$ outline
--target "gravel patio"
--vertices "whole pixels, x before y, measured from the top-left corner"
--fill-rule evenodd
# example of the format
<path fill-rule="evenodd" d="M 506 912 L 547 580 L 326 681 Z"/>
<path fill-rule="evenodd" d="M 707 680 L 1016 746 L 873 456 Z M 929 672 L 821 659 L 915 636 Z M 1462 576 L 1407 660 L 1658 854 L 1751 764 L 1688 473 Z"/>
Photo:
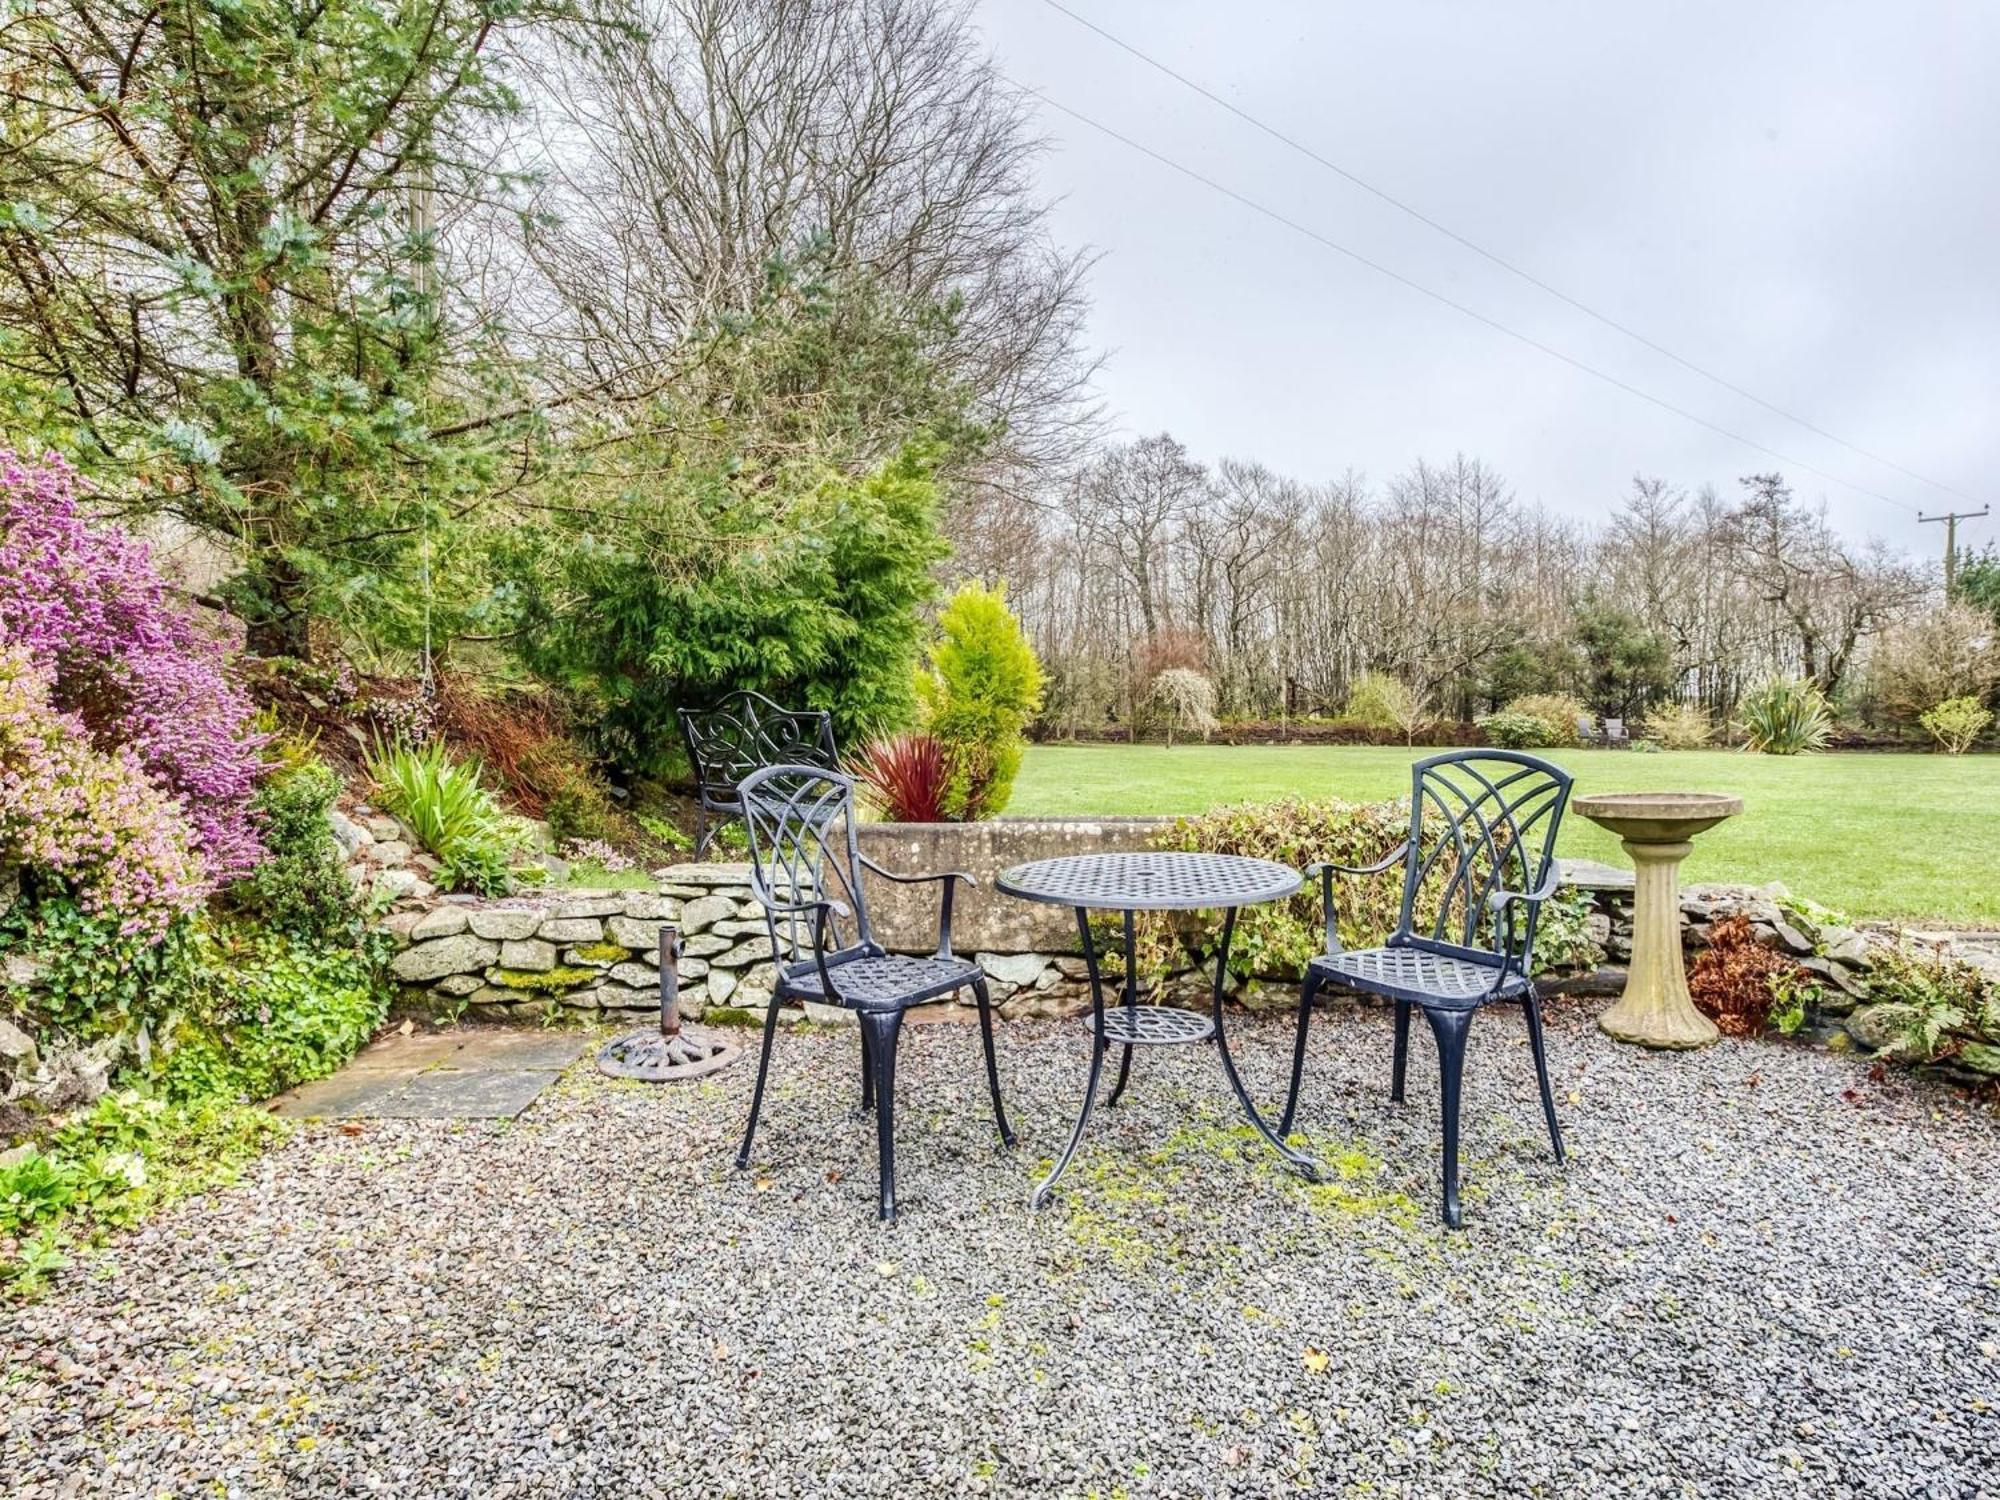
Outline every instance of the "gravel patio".
<path fill-rule="evenodd" d="M 1572 1161 L 1565 1173 L 1547 1162 L 1519 1016 L 1490 1012 L 1475 1025 L 1467 1084 L 1467 1231 L 1450 1235 L 1436 1222 L 1434 1053 L 1414 1046 L 1409 1106 L 1387 1104 L 1388 1014 L 1341 1007 L 1315 1033 L 1305 1127 L 1340 1181 L 1312 1188 L 1282 1173 L 1235 1112 L 1209 1048 L 1142 1054 L 1125 1104 L 1101 1114 L 1055 1205 L 1031 1216 L 1027 1191 L 1064 1139 L 1087 1061 L 1080 1022 L 1005 1025 L 1000 1058 L 1021 1148 L 997 1149 L 972 1029 L 915 1026 L 901 1056 L 901 1222 L 876 1225 L 872 1128 L 845 1116 L 859 1088 L 853 1031 L 808 1028 L 782 1036 L 754 1172 L 729 1170 L 753 1069 L 676 1091 L 608 1081 L 580 1063 L 515 1122 L 387 1121 L 306 1126 L 231 1191 L 169 1211 L 66 1274 L 40 1303 L 0 1310 L 0 1487 L 13 1496 L 1058 1495 L 1993 1495 L 2000 1481 L 2000 1121 L 1952 1094 L 1801 1047 L 1727 1041 L 1701 1054 L 1644 1054 L 1601 1038 L 1580 1002 L 1557 1003 L 1550 1036 Z M 1280 1092 L 1289 1031 L 1270 1020 L 1238 1025 L 1239 1058 L 1261 1098 Z"/>

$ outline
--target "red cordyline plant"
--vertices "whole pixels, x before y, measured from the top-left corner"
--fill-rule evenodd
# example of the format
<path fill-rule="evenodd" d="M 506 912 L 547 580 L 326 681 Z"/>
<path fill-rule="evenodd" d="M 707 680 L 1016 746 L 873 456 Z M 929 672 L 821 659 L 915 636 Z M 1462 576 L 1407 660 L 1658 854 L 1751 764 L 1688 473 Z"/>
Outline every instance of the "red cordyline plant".
<path fill-rule="evenodd" d="M 249 804 L 261 766 L 252 702 L 226 670 L 227 647 L 174 597 L 143 546 L 115 527 L 89 524 L 79 510 L 77 473 L 59 456 L 30 460 L 0 449 L 0 643 L 22 647 L 33 665 L 46 671 L 52 708 L 76 717 L 100 752 L 128 751 L 153 784 L 180 802 L 209 887 L 245 874 L 262 855 Z"/>
<path fill-rule="evenodd" d="M 946 804 L 951 772 L 941 741 L 927 734 L 907 733 L 870 742 L 850 766 L 860 783 L 864 799 L 887 820 L 897 822 L 934 822 L 947 820 Z"/>

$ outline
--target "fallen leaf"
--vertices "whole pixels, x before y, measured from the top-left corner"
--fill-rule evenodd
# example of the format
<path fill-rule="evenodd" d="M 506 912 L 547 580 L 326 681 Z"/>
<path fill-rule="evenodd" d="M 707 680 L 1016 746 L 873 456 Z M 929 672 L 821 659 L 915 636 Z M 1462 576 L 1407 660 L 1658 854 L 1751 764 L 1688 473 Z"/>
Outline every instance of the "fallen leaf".
<path fill-rule="evenodd" d="M 1323 1374 L 1328 1367 L 1329 1357 L 1323 1352 L 1311 1346 L 1303 1351 L 1302 1362 L 1306 1370 L 1314 1374 Z"/>

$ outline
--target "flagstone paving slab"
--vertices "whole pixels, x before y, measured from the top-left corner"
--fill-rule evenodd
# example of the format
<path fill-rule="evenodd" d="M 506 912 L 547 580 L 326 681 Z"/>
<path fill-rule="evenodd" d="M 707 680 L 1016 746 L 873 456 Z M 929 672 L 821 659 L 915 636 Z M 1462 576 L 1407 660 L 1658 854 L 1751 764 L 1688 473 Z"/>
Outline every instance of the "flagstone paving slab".
<path fill-rule="evenodd" d="M 437 1032 L 397 1033 L 371 1044 L 336 1074 L 281 1095 L 272 1108 L 283 1117 L 317 1119 L 508 1119 L 520 1113 L 567 1067 L 579 1057 L 591 1036 L 583 1031 L 515 1030 L 497 1027 L 466 1027 Z"/>

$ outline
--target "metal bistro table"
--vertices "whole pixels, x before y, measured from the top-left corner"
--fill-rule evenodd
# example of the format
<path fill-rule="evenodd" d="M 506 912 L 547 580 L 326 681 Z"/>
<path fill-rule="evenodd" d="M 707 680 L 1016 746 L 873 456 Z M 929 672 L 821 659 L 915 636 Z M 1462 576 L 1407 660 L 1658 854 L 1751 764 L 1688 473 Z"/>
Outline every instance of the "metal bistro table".
<path fill-rule="evenodd" d="M 1123 1047 L 1118 1076 L 1105 1107 L 1115 1107 L 1127 1086 L 1134 1046 L 1170 1045 L 1215 1040 L 1229 1084 L 1249 1121 L 1282 1157 L 1310 1180 L 1320 1181 L 1320 1169 L 1311 1158 L 1287 1145 L 1256 1110 L 1236 1069 L 1225 1035 L 1223 1000 L 1229 950 L 1238 908 L 1291 896 L 1301 885 L 1301 876 L 1284 864 L 1241 856 L 1186 852 L 1151 852 L 1067 856 L 1032 862 L 1007 869 L 996 878 L 996 889 L 1017 898 L 1074 908 L 1090 982 L 1092 1051 L 1085 1098 L 1065 1150 L 1030 1202 L 1042 1208 L 1076 1153 L 1092 1113 L 1107 1049 L 1114 1043 Z M 1212 990 L 1212 1015 L 1156 1004 L 1140 1004 L 1136 964 L 1135 914 L 1140 911 L 1219 909 L 1225 913 Z M 1093 909 L 1122 912 L 1125 971 L 1121 1005 L 1107 1012 L 1096 945 L 1088 921 Z"/>

